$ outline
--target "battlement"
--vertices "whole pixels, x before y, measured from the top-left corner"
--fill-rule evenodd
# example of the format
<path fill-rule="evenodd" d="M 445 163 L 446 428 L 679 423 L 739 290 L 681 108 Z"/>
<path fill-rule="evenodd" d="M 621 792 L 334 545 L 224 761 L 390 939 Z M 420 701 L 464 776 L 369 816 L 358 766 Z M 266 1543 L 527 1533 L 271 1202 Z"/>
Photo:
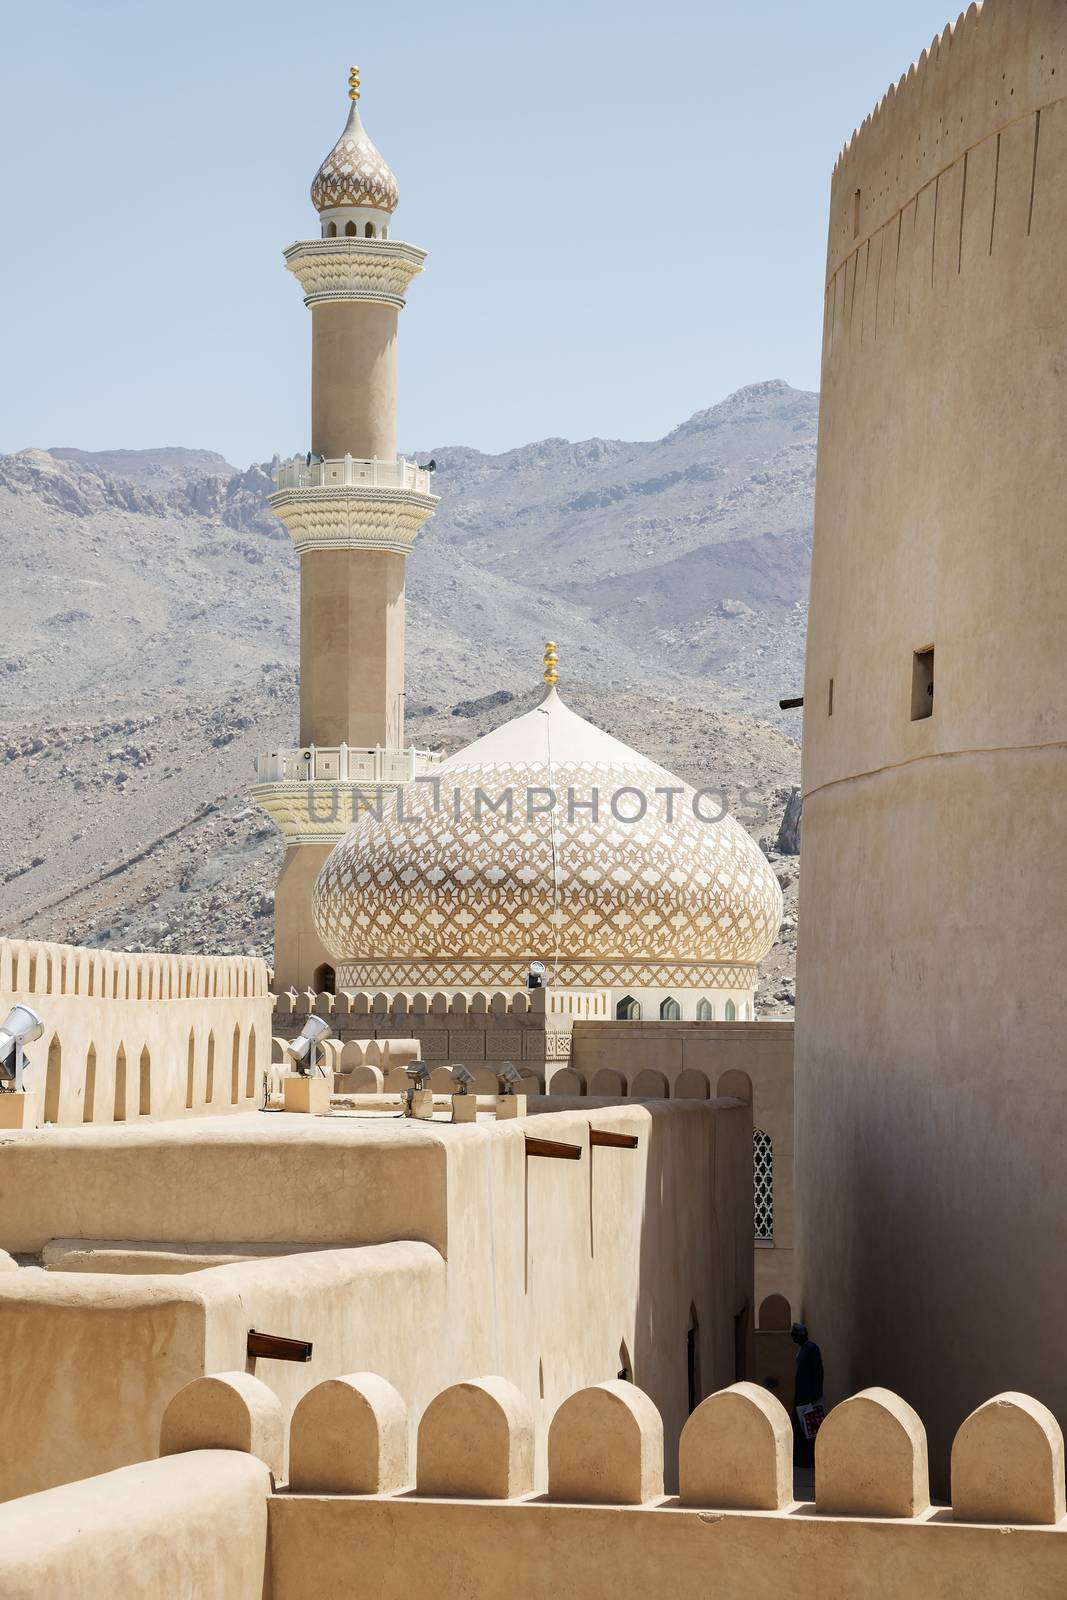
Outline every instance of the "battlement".
<path fill-rule="evenodd" d="M 263 1074 L 270 1066 L 271 1005 L 266 964 L 252 957 L 208 957 L 107 951 L 27 940 L 0 939 L 0 1017 L 16 1002 L 28 1003 L 40 1016 L 46 1030 L 42 1039 L 27 1050 L 26 1086 L 33 1097 L 33 1114 L 26 1125 L 116 1122 L 248 1109 L 258 1100 Z"/>
<path fill-rule="evenodd" d="M 663 1496 L 663 1424 L 650 1398 L 629 1382 L 614 1379 L 579 1390 L 557 1407 L 547 1426 L 548 1493 L 535 1494 L 535 1443 L 541 1423 L 521 1390 L 497 1375 L 473 1378 L 442 1389 L 421 1412 L 412 1452 L 409 1410 L 398 1389 L 376 1373 L 356 1372 L 307 1390 L 289 1425 L 289 1483 L 280 1490 L 253 1459 L 277 1477 L 284 1461 L 285 1411 L 272 1389 L 242 1370 L 195 1379 L 175 1394 L 162 1419 L 159 1460 L 0 1506 L 0 1579 L 6 1592 L 29 1593 L 28 1574 L 63 1593 L 76 1570 L 88 1600 L 111 1593 L 144 1565 L 153 1518 L 166 1528 L 171 1585 L 192 1577 L 203 1535 L 218 1544 L 217 1504 L 225 1497 L 234 1520 L 225 1552 L 228 1597 L 258 1596 L 268 1584 L 276 1600 L 348 1592 L 358 1570 L 361 1592 L 420 1600 L 446 1592 L 487 1600 L 509 1591 L 538 1599 L 558 1592 L 561 1572 L 572 1595 L 637 1597 L 660 1591 L 688 1600 L 712 1593 L 724 1600 L 786 1592 L 806 1600 L 965 1593 L 972 1600 L 1054 1600 L 1067 1578 L 1063 1437 L 1051 1412 L 1025 1394 L 999 1394 L 963 1421 L 952 1448 L 952 1505 L 930 1507 L 923 1423 L 905 1401 L 885 1390 L 869 1389 L 833 1409 L 816 1438 L 816 1500 L 798 1505 L 791 1496 L 791 1422 L 778 1400 L 753 1384 L 739 1383 L 710 1396 L 693 1412 L 680 1437 L 678 1497 Z M 102 1546 L 112 1559 L 96 1573 L 90 1558 Z M 205 1471 L 212 1485 L 209 1502 L 199 1490 Z"/>
<path fill-rule="evenodd" d="M 917 193 L 992 133 L 1031 118 L 1067 93 L 1067 13 L 1047 0 L 989 0 L 971 6 L 937 35 L 846 141 L 834 166 L 827 275 L 829 280 L 848 254 L 881 227 Z"/>

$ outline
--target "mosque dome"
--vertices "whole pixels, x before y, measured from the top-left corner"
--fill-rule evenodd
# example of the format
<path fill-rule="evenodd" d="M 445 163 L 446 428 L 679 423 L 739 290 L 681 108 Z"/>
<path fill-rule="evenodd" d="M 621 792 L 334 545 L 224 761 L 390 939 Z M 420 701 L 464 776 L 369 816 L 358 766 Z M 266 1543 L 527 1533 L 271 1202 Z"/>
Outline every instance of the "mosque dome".
<path fill-rule="evenodd" d="M 311 186 L 311 198 L 316 209 L 321 212 L 338 208 L 364 208 L 390 213 L 395 212 L 399 199 L 399 190 L 395 176 L 365 131 L 358 112 L 359 84 L 358 68 L 351 71 L 349 93 L 352 104 L 346 125 L 338 141 L 319 167 Z"/>
<path fill-rule="evenodd" d="M 314 894 L 315 922 L 342 986 L 432 988 L 522 985 L 532 959 L 545 961 L 552 983 L 574 987 L 665 984 L 687 987 L 723 979 L 723 965 L 737 970 L 730 980 L 751 987 L 754 967 L 774 942 L 782 913 L 781 889 L 757 845 L 708 791 L 703 798 L 664 769 L 569 710 L 552 687 L 543 702 L 444 761 L 429 779 L 410 784 L 363 815 L 336 846 L 320 871 Z"/>

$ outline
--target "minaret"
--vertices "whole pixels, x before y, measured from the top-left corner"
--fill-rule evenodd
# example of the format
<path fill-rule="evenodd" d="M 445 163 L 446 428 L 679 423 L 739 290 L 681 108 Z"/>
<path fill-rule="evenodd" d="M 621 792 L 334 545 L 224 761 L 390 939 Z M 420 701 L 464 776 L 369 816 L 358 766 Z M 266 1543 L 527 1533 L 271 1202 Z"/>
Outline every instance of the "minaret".
<path fill-rule="evenodd" d="M 426 252 L 388 237 L 399 194 L 395 177 L 365 132 L 359 116 L 359 69 L 352 68 L 349 79 L 350 114 L 340 138 L 315 175 L 310 194 L 320 218 L 321 238 L 292 244 L 284 253 L 287 267 L 299 281 L 312 318 L 312 406 L 310 451 L 278 467 L 270 504 L 291 535 L 300 557 L 300 749 L 274 751 L 258 759 L 255 797 L 284 833 L 288 846 L 275 897 L 275 989 L 329 987 L 333 977 L 311 917 L 311 893 L 320 866 L 356 816 L 356 796 L 401 785 L 433 766 L 435 756 L 404 747 L 404 623 L 406 555 L 418 531 L 437 504 L 427 471 L 396 455 L 396 350 L 398 317 L 407 287 L 422 268 Z"/>

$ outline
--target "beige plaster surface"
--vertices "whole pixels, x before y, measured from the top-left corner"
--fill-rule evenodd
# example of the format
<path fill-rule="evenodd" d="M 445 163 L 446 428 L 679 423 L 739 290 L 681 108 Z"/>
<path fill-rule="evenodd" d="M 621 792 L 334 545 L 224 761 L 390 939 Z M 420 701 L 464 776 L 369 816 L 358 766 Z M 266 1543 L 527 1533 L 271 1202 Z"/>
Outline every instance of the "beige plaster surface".
<path fill-rule="evenodd" d="M 0 1340 L 13 1357 L 0 1367 L 0 1481 L 11 1495 L 153 1454 L 162 1411 L 178 1387 L 205 1373 L 241 1369 L 248 1328 L 313 1340 L 311 1363 L 257 1361 L 253 1370 L 280 1395 L 287 1418 L 302 1393 L 325 1378 L 373 1369 L 394 1384 L 407 1404 L 413 1430 L 429 1400 L 448 1384 L 492 1372 L 520 1388 L 540 1425 L 534 1481 L 545 1482 L 544 1432 L 559 1403 L 581 1386 L 615 1378 L 624 1363 L 656 1402 L 671 1451 L 688 1412 L 687 1332 L 695 1314 L 702 1389 L 709 1392 L 735 1377 L 735 1318 L 752 1315 L 748 1108 L 730 1102 L 574 1106 L 541 1099 L 520 1121 L 422 1122 L 373 1114 L 318 1118 L 281 1112 L 119 1129 L 54 1129 L 19 1136 L 3 1152 L 3 1181 L 20 1203 L 0 1210 L 0 1248 L 37 1253 L 52 1239 L 92 1238 L 189 1246 L 294 1242 L 312 1251 L 166 1276 L 23 1270 L 0 1275 Z M 582 1159 L 568 1162 L 525 1155 L 527 1134 L 579 1145 Z M 637 1135 L 637 1149 L 589 1148 L 589 1125 Z"/>
<path fill-rule="evenodd" d="M 397 552 L 356 549 L 305 550 L 300 560 L 300 742 L 336 747 L 344 743 L 357 748 L 403 747 L 405 574 L 406 557 Z"/>
<path fill-rule="evenodd" d="M 1067 759 L 1064 402 L 1067 395 L 1067 304 L 1062 290 L 1067 204 L 1067 9 L 1056 0 L 989 0 L 937 45 L 860 131 L 836 169 L 832 186 L 803 744 L 804 831 L 796 1020 L 798 1216 L 805 1315 L 824 1351 L 829 1399 L 874 1383 L 906 1395 L 926 1421 L 935 1486 L 945 1487 L 952 1430 L 991 1392 L 1022 1388 L 1067 1418 L 1067 1370 L 1060 1336 L 1067 1293 L 1063 1151 L 1067 1143 L 1060 991 L 1067 960 L 1067 889 L 1060 866 Z M 911 721 L 913 652 L 935 647 L 933 715 Z"/>
<path fill-rule="evenodd" d="M 396 460 L 397 343 L 398 308 L 374 303 L 336 301 L 318 303 L 312 307 L 312 411 L 311 450 L 328 459 L 339 459 L 348 454 L 360 460 Z"/>
<path fill-rule="evenodd" d="M 173 1395 L 193 1380 L 213 1373 L 245 1370 L 266 1382 L 282 1401 L 286 1422 L 300 1396 L 324 1378 L 359 1368 L 361 1353 L 379 1370 L 398 1379 L 409 1392 L 421 1393 L 418 1352 L 406 1335 L 412 1324 L 443 1327 L 444 1269 L 437 1252 L 425 1244 L 398 1242 L 362 1248 L 319 1251 L 171 1276 L 44 1272 L 31 1268 L 0 1276 L 0 1336 L 9 1355 L 0 1369 L 0 1497 L 9 1498 L 157 1455 L 161 1420 Z M 313 1360 L 307 1364 L 246 1357 L 249 1328 L 313 1341 Z"/>
<path fill-rule="evenodd" d="M 791 1513 L 721 1512 L 665 1508 L 469 1502 L 292 1497 L 281 1495 L 270 1503 L 270 1544 L 274 1600 L 317 1600 L 349 1593 L 354 1571 L 377 1600 L 439 1600 L 444 1588 L 469 1600 L 557 1600 L 561 1592 L 603 1600 L 643 1600 L 663 1594 L 681 1600 L 768 1600 L 898 1600 L 905 1595 L 921 1600 L 1003 1600 L 1060 1600 L 1067 1582 L 1067 1524 L 1058 1529 L 1016 1529 L 1008 1536 L 998 1527 L 964 1527 L 935 1512 L 922 1522 L 850 1520 Z"/>
<path fill-rule="evenodd" d="M 573 1028 L 570 1067 L 582 1075 L 590 1092 L 596 1093 L 605 1073 L 615 1073 L 631 1095 L 649 1073 L 663 1080 L 670 1098 L 719 1094 L 751 1099 L 753 1125 L 770 1135 L 774 1154 L 774 1247 L 762 1246 L 755 1251 L 755 1302 L 757 1309 L 768 1294 L 782 1293 L 798 1316 L 800 1309 L 794 1269 L 793 1141 L 794 1135 L 793 1024 L 789 1022 L 606 1022 L 577 1020 Z"/>
<path fill-rule="evenodd" d="M 315 881 L 333 846 L 333 840 L 320 844 L 306 844 L 287 847 L 275 891 L 274 930 L 274 991 L 281 994 L 290 989 L 303 990 L 309 985 L 316 970 L 330 959 L 315 927 L 312 915 L 312 893 Z"/>
<path fill-rule="evenodd" d="M 264 1600 L 267 1593 L 267 1500 L 271 1484 L 267 1467 L 251 1456 L 212 1449 L 133 1466 L 0 1505 L 0 1591 L 6 1600 L 153 1600 L 217 1596 L 230 1600 Z"/>

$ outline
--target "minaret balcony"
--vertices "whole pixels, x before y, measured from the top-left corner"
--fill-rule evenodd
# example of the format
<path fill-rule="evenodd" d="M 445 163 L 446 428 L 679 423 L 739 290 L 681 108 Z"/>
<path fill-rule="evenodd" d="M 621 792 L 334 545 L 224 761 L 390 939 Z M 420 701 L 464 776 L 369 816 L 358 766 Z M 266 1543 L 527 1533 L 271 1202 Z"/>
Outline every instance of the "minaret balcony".
<path fill-rule="evenodd" d="M 336 747 L 309 745 L 293 749 L 279 749 L 257 756 L 253 798 L 275 823 L 290 845 L 336 842 L 368 809 L 381 816 L 385 805 L 396 804 L 389 796 L 417 778 L 432 774 L 444 756 L 439 752 L 409 747 L 405 749 L 352 747 L 344 744 Z"/>
<path fill-rule="evenodd" d="M 430 492 L 431 475 L 428 470 L 406 460 L 364 460 L 349 457 L 308 462 L 302 457 L 280 464 L 273 476 L 278 486 L 268 499 L 272 509 L 286 527 L 299 553 L 327 549 L 368 550 L 406 555 L 421 526 L 433 512 L 439 499 Z"/>
<path fill-rule="evenodd" d="M 431 771 L 443 758 L 439 752 L 411 747 L 400 749 L 381 747 L 362 748 L 349 746 L 327 747 L 311 744 L 295 749 L 279 749 L 256 757 L 257 782 L 262 783 L 315 783 L 332 782 L 362 785 L 403 784 Z"/>
<path fill-rule="evenodd" d="M 431 494 L 431 476 L 428 470 L 402 458 L 394 460 L 363 460 L 348 455 L 338 459 L 312 460 L 309 465 L 305 457 L 295 457 L 279 464 L 271 475 L 278 491 L 300 488 L 349 488 L 411 490 L 424 495 Z"/>

